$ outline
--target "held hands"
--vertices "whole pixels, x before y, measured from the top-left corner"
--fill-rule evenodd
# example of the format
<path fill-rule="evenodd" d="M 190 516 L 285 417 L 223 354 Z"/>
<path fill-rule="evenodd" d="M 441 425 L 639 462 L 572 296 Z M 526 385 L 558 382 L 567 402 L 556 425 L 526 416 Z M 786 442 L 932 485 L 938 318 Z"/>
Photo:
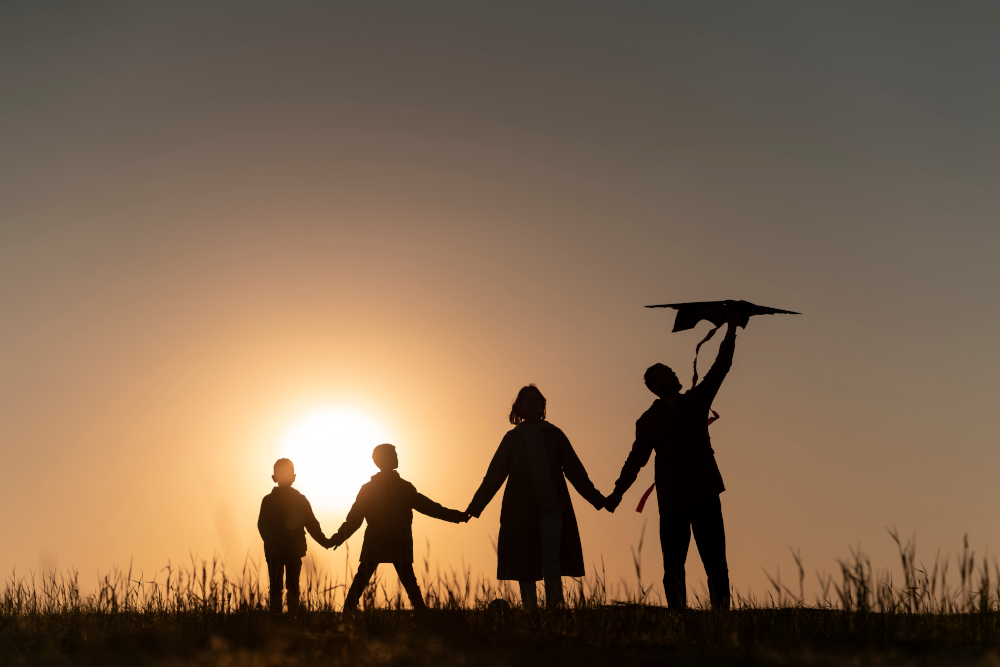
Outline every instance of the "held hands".
<path fill-rule="evenodd" d="M 622 493 L 614 492 L 608 496 L 607 496 L 604 504 L 604 508 L 611 513 L 614 513 L 615 509 L 618 507 L 622 500 Z"/>
<path fill-rule="evenodd" d="M 335 551 L 337 547 L 343 544 L 344 540 L 340 538 L 339 534 L 335 534 L 328 538 L 323 546 L 328 549 L 333 548 Z"/>

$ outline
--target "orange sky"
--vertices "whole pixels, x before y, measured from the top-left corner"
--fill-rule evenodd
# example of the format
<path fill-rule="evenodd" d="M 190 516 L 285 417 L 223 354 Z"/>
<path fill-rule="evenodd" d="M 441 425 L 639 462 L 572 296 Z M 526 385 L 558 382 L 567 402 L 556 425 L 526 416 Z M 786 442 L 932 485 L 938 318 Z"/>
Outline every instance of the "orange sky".
<path fill-rule="evenodd" d="M 740 591 L 766 589 L 762 568 L 792 571 L 788 547 L 800 548 L 808 569 L 830 570 L 857 543 L 887 566 L 895 556 L 885 526 L 916 533 L 925 556 L 956 549 L 967 531 L 976 550 L 996 549 L 997 383 L 998 112 L 995 10 L 834 7 L 743 6 L 718 13 L 705 3 L 642 6 L 504 4 L 504 11 L 443 4 L 326 7 L 325 3 L 141 9 L 128 3 L 43 10 L 13 2 L 0 10 L 0 427 L 7 473 L 0 495 L 0 567 L 77 567 L 84 578 L 131 560 L 148 571 L 194 554 L 225 553 L 231 562 L 262 553 L 255 518 L 286 428 L 313 408 L 345 406 L 364 412 L 386 429 L 399 449 L 400 473 L 437 502 L 464 510 L 508 424 L 505 416 L 519 386 L 535 381 L 549 399 L 549 418 L 566 432 L 600 490 L 609 493 L 630 446 L 634 421 L 651 402 L 641 372 L 660 360 L 688 381 L 694 346 L 706 330 L 671 335 L 672 314 L 640 307 L 651 302 L 738 298 L 805 313 L 799 317 L 756 318 L 739 338 L 733 369 L 717 399 L 713 441 L 728 490 L 723 497 L 733 583 Z M 631 551 L 647 518 L 644 580 L 659 580 L 655 507 L 631 511 L 653 475 L 649 465 L 615 515 L 595 512 L 574 494 L 587 563 L 605 561 L 610 581 L 633 578 Z M 441 564 L 494 574 L 499 495 L 480 519 L 462 527 L 416 518 L 417 559 L 427 538 Z M 339 527 L 348 507 L 331 502 L 315 509 L 327 533 Z M 344 551 L 319 553 L 319 563 L 341 572 Z M 302 485 L 335 473 L 298 469 Z M 695 588 L 704 580 L 692 548 Z"/>

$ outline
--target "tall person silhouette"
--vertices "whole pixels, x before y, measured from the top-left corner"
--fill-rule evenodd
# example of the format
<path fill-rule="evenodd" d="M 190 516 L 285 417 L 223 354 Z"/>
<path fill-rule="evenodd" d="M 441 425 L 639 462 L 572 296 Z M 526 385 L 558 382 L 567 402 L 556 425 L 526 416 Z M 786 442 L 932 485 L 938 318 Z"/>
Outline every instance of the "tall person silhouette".
<path fill-rule="evenodd" d="M 681 610 L 686 608 L 686 587 L 685 566 L 692 530 L 707 574 L 711 605 L 717 609 L 728 609 L 731 601 L 723 519 L 720 497 L 725 488 L 710 441 L 707 418 L 714 399 L 732 364 L 739 315 L 732 311 L 727 321 L 727 331 L 714 363 L 702 382 L 681 394 L 681 384 L 672 370 L 663 364 L 656 364 L 647 369 L 644 377 L 647 388 L 658 397 L 636 423 L 635 440 L 612 493 L 607 500 L 606 509 L 613 512 L 655 449 L 655 483 L 660 519 L 660 536 L 664 566 L 664 589 L 669 609 Z"/>
<path fill-rule="evenodd" d="M 519 390 L 508 419 L 515 427 L 506 433 L 490 464 L 484 479 L 466 511 L 478 518 L 506 480 L 507 484 L 503 498 L 497 547 L 497 579 L 518 581 L 523 605 L 529 611 L 537 608 L 536 581 L 544 578 L 547 608 L 559 605 L 563 602 L 561 576 L 581 577 L 585 574 L 581 540 L 566 481 L 570 481 L 581 495 L 597 509 L 604 506 L 605 498 L 594 486 L 568 439 L 559 428 L 546 421 L 546 399 L 533 383 Z"/>
<path fill-rule="evenodd" d="M 380 563 L 392 563 L 414 609 L 424 609 L 425 604 L 413 570 L 413 545 L 412 530 L 413 510 L 432 517 L 454 523 L 468 522 L 468 515 L 458 510 L 447 509 L 418 492 L 412 484 L 402 479 L 396 470 L 399 464 L 395 446 L 383 443 L 374 449 L 372 459 L 381 471 L 363 485 L 345 521 L 337 532 L 328 540 L 331 546 L 337 547 L 359 529 L 364 520 L 368 523 L 364 538 L 358 571 L 347 594 L 343 611 L 356 610 L 363 591 Z"/>

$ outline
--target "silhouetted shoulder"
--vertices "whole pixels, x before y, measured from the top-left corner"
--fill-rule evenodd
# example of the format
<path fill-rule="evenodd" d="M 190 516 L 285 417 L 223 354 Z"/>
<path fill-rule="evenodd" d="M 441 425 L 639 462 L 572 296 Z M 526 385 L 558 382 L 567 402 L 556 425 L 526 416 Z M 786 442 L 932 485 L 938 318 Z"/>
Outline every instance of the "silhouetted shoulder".
<path fill-rule="evenodd" d="M 523 428 L 524 424 L 522 423 L 507 431 L 501 441 L 501 445 L 509 444 L 516 439 L 521 437 L 523 433 Z"/>
<path fill-rule="evenodd" d="M 568 440 L 568 438 L 562 430 L 558 427 L 550 422 L 544 421 L 543 424 L 543 429 L 550 437 L 554 437 L 563 439 Z"/>
<path fill-rule="evenodd" d="M 666 407 L 661 400 L 658 399 L 644 412 L 636 422 L 636 434 L 642 434 L 657 430 L 661 426 L 665 416 Z"/>

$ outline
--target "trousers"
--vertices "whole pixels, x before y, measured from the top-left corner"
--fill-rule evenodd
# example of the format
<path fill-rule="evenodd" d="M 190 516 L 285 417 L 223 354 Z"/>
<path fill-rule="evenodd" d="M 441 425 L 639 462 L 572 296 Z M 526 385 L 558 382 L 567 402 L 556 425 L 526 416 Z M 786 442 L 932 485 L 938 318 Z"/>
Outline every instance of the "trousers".
<path fill-rule="evenodd" d="M 540 515 L 540 543 L 541 561 L 546 597 L 546 607 L 553 607 L 563 603 L 563 595 L 561 577 L 560 552 L 562 529 L 562 511 L 542 511 Z M 528 610 L 538 609 L 536 582 L 532 580 L 518 581 L 523 607 Z"/>
<path fill-rule="evenodd" d="M 706 572 L 712 609 L 728 610 L 731 603 L 730 586 L 726 550 L 724 525 L 720 498 L 716 495 L 670 512 L 660 514 L 660 537 L 664 567 L 664 589 L 669 609 L 682 610 L 687 608 L 685 567 L 692 531 Z"/>
<path fill-rule="evenodd" d="M 297 612 L 299 600 L 299 581 L 302 564 L 302 558 L 297 555 L 274 553 L 265 555 L 270 586 L 269 595 L 269 610 L 273 613 L 281 614 L 282 610 L 282 589 L 287 590 L 287 601 L 288 611 L 291 615 Z"/>
<path fill-rule="evenodd" d="M 380 563 L 368 561 L 361 561 L 357 573 L 347 594 L 344 606 L 344 612 L 357 609 L 358 604 L 365 588 Z M 411 563 L 393 563 L 399 579 L 409 599 L 411 606 L 415 609 L 422 609 L 426 607 Z"/>

